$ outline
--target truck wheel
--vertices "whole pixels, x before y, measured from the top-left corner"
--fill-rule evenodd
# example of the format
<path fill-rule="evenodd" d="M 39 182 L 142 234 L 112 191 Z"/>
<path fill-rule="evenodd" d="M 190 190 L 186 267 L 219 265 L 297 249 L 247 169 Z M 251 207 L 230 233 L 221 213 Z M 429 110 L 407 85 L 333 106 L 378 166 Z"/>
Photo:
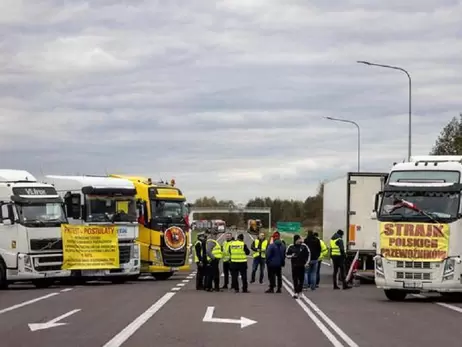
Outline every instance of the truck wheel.
<path fill-rule="evenodd" d="M 53 285 L 54 281 L 52 280 L 46 279 L 43 279 L 39 280 L 34 280 L 33 283 L 34 284 L 36 288 L 45 289 L 43 288 L 48 288 Z"/>
<path fill-rule="evenodd" d="M 402 301 L 406 299 L 407 294 L 405 291 L 397 290 L 389 289 L 391 290 L 384 290 L 386 296 L 389 300 L 394 301 Z"/>
<path fill-rule="evenodd" d="M 128 278 L 127 279 L 124 275 L 123 277 L 116 277 L 111 279 L 111 282 L 114 284 L 123 284 L 127 282 Z"/>
<path fill-rule="evenodd" d="M 169 272 L 165 273 L 152 273 L 152 276 L 158 281 L 163 281 L 169 279 L 173 274 L 173 272 Z"/>
<path fill-rule="evenodd" d="M 2 259 L 0 257 L 0 290 L 4 290 L 8 289 L 8 283 L 6 273 L 6 266 Z"/>

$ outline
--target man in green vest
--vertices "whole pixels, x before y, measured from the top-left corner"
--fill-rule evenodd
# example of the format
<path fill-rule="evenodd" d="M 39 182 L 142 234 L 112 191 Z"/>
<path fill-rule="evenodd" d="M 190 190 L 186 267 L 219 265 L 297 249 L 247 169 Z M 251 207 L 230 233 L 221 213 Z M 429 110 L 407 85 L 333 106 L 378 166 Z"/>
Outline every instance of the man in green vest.
<path fill-rule="evenodd" d="M 204 232 L 200 232 L 197 236 L 197 240 L 194 245 L 194 261 L 197 267 L 196 286 L 196 290 L 201 290 L 205 289 L 206 268 L 207 264 L 206 253 L 206 236 Z"/>
<path fill-rule="evenodd" d="M 242 289 L 243 293 L 248 293 L 247 272 L 247 256 L 251 253 L 247 246 L 244 242 L 244 235 L 240 233 L 237 237 L 237 240 L 231 242 L 229 247 L 231 264 L 230 264 L 232 279 L 232 287 L 237 294 L 239 291 L 239 285 L 238 278 L 240 274 L 242 283 Z"/>
<path fill-rule="evenodd" d="M 254 283 L 256 275 L 257 269 L 260 268 L 259 279 L 259 284 L 263 284 L 266 253 L 267 245 L 268 247 L 268 242 L 265 238 L 265 233 L 260 233 L 258 238 L 254 240 L 251 246 L 251 250 L 253 251 L 253 261 L 252 268 L 251 279 L 250 283 Z"/>
<path fill-rule="evenodd" d="M 338 287 L 337 278 L 339 271 L 340 273 L 340 279 L 342 283 L 343 289 L 350 289 L 345 280 L 345 264 L 346 256 L 344 244 L 343 239 L 344 232 L 342 230 L 338 230 L 331 238 L 330 243 L 330 256 L 332 260 L 333 266 L 333 289 L 341 289 Z"/>
<path fill-rule="evenodd" d="M 325 243 L 322 239 L 319 238 L 319 234 L 316 232 L 315 231 L 314 236 L 319 239 L 321 246 L 321 254 L 318 263 L 317 273 L 316 276 L 316 287 L 319 287 L 320 279 L 320 270 L 322 262 L 322 260 L 327 258 L 329 254 L 329 250 Z"/>
<path fill-rule="evenodd" d="M 206 254 L 208 266 L 207 265 L 206 286 L 206 290 L 210 292 L 211 291 L 220 291 L 220 279 L 219 262 L 223 256 L 221 246 L 216 239 L 217 237 L 217 232 L 218 231 L 214 230 L 209 231 L 210 235 L 207 240 L 206 247 Z"/>
<path fill-rule="evenodd" d="M 224 284 L 221 289 L 228 289 L 229 280 L 230 274 L 230 258 L 229 247 L 231 243 L 234 239 L 231 232 L 227 232 L 225 236 L 225 240 L 222 244 L 222 251 L 223 255 L 222 262 L 223 266 Z"/>

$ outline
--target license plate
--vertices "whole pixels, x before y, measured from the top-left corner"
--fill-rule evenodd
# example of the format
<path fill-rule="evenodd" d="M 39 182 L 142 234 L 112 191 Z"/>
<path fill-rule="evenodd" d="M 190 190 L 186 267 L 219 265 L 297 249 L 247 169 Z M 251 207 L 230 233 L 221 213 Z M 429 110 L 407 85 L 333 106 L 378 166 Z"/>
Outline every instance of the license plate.
<path fill-rule="evenodd" d="M 404 288 L 408 288 L 415 289 L 419 288 L 419 289 L 423 288 L 423 284 L 418 282 L 404 282 L 403 285 Z"/>
<path fill-rule="evenodd" d="M 177 267 L 171 267 L 171 271 L 174 272 L 180 271 L 179 270 L 179 268 Z"/>
<path fill-rule="evenodd" d="M 101 276 L 105 276 L 105 271 L 98 270 L 92 271 L 94 270 L 85 270 L 87 271 L 82 271 L 82 275 L 85 276 L 90 276 L 94 277 Z"/>

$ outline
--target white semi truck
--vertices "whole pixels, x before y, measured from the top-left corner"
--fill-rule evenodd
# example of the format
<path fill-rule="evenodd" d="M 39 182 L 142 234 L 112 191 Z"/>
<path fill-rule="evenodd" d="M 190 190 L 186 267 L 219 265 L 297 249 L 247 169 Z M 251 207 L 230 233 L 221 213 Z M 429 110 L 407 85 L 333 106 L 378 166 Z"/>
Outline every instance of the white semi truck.
<path fill-rule="evenodd" d="M 27 171 L 19 170 L 0 170 L 0 289 L 8 288 L 8 283 L 30 281 L 37 287 L 43 288 L 52 285 L 55 280 L 70 276 L 70 271 L 65 271 L 61 269 L 63 261 L 61 230 L 61 224 L 68 223 L 63 207 L 63 201 L 52 185 L 41 183 Z"/>
<path fill-rule="evenodd" d="M 110 280 L 114 283 L 122 283 L 128 280 L 137 278 L 140 273 L 140 256 L 139 245 L 135 242 L 139 235 L 136 202 L 135 198 L 136 192 L 135 186 L 131 181 L 119 178 L 92 176 L 64 176 L 48 175 L 47 179 L 55 186 L 57 191 L 63 198 L 67 216 L 70 224 L 109 226 L 118 226 L 119 256 L 120 268 L 105 270 L 73 270 L 71 275 L 84 281 L 90 279 Z M 119 214 L 122 205 L 126 211 Z"/>
<path fill-rule="evenodd" d="M 380 223 L 378 229 L 378 246 L 375 261 L 375 281 L 378 288 L 383 289 L 388 300 L 399 301 L 404 300 L 408 294 L 414 294 L 422 292 L 438 292 L 445 296 L 462 292 L 462 217 L 461 210 L 462 156 L 421 156 L 411 158 L 410 162 L 395 164 L 391 170 L 385 186 L 376 196 L 375 206 L 376 217 Z"/>
<path fill-rule="evenodd" d="M 360 264 L 357 275 L 369 280 L 373 280 L 374 272 L 374 256 L 376 255 L 377 237 L 377 221 L 370 218 L 374 208 L 374 198 L 376 193 L 382 189 L 387 175 L 387 173 L 374 173 L 365 172 L 361 173 L 349 173 L 336 179 L 329 181 L 324 184 L 323 198 L 323 240 L 329 248 L 331 236 L 339 229 L 344 231 L 344 241 L 347 258 L 347 270 L 358 251 Z"/>

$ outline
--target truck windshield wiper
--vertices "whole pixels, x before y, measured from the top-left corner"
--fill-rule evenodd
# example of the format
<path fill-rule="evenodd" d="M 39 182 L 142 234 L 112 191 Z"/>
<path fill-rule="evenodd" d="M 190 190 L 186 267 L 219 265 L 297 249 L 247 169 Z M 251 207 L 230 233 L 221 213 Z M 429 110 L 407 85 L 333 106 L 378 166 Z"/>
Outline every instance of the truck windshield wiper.
<path fill-rule="evenodd" d="M 394 206 L 391 212 L 401 207 L 410 209 L 427 217 L 437 224 L 441 224 L 440 220 L 439 222 L 439 217 L 436 213 L 423 210 L 418 207 L 414 204 L 410 202 L 403 199 L 395 199 L 394 204 Z"/>

